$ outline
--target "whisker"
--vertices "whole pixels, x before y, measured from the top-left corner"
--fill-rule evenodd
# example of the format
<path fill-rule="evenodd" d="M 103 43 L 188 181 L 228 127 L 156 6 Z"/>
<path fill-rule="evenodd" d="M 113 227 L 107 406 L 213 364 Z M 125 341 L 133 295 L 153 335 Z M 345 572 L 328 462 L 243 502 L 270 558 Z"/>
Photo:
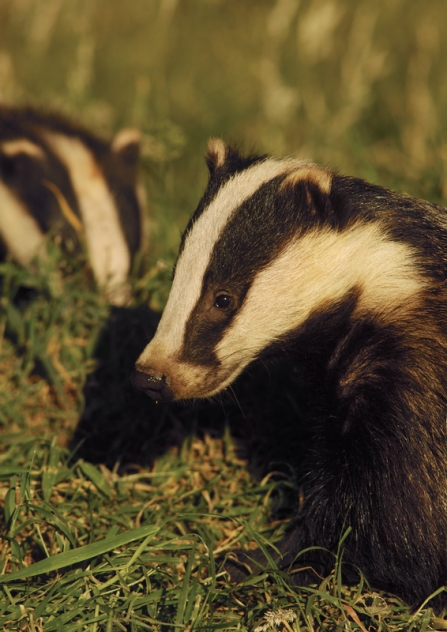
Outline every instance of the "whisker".
<path fill-rule="evenodd" d="M 245 412 L 244 412 L 237 396 L 231 384 L 228 388 L 230 390 L 229 391 L 233 397 L 235 402 L 237 405 L 242 415 L 245 420 L 246 418 Z"/>
<path fill-rule="evenodd" d="M 229 359 L 233 356 L 237 354 L 241 354 L 241 352 L 251 352 L 255 351 L 255 348 L 246 347 L 244 348 L 240 348 L 222 357 L 221 360 L 225 361 Z M 255 359 L 256 355 L 252 358 Z"/>

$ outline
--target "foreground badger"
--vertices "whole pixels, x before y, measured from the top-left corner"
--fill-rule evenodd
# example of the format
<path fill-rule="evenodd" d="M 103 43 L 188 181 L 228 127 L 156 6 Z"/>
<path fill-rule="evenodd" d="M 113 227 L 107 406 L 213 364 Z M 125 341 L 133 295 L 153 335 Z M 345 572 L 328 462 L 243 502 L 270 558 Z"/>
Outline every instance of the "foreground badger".
<path fill-rule="evenodd" d="M 286 354 L 308 365 L 309 379 L 315 393 L 316 438 L 308 465 L 308 492 L 287 537 L 279 545 L 278 567 L 294 572 L 297 583 L 314 582 L 331 571 L 341 535 L 351 528 L 344 543 L 343 564 L 346 581 L 354 580 L 359 567 L 374 587 L 392 591 L 411 604 L 418 604 L 447 581 L 447 209 L 404 196 L 354 178 L 342 176 L 308 162 L 243 156 L 219 140 L 210 140 L 207 157 L 210 174 L 208 187 L 182 238 L 171 293 L 155 336 L 140 356 L 132 381 L 152 398 L 163 401 L 209 397 L 223 390 L 255 359 Z M 306 547 L 321 547 L 327 550 L 311 550 L 298 555 Z M 256 552 L 243 560 L 262 559 Z"/>
<path fill-rule="evenodd" d="M 125 303 L 128 293 L 126 282 L 130 270 L 132 257 L 141 245 L 143 205 L 137 182 L 137 166 L 139 154 L 139 138 L 137 130 L 121 130 L 111 142 L 102 139 L 59 115 L 41 112 L 33 108 L 17 108 L 0 105 L 0 250 L 10 253 L 17 262 L 25 266 L 42 250 L 46 234 L 50 231 L 56 233 L 63 249 L 72 255 L 78 250 L 81 242 L 85 243 L 95 278 L 98 284 L 106 289 L 110 299 L 117 304 Z"/>

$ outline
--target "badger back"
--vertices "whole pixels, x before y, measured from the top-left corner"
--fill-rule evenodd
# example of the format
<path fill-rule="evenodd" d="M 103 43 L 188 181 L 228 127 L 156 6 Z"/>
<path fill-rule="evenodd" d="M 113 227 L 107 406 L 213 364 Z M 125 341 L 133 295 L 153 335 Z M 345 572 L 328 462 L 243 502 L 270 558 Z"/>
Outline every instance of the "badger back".
<path fill-rule="evenodd" d="M 254 156 L 244 157 L 218 139 L 209 141 L 207 160 L 210 172 L 208 187 L 183 236 L 170 295 L 155 336 L 137 361 L 133 382 L 154 398 L 163 400 L 212 396 L 228 386 L 250 362 L 265 354 L 296 350 L 298 341 L 306 338 L 314 348 L 330 345 L 330 341 L 349 320 L 371 317 L 382 323 L 396 323 L 417 311 L 429 283 L 444 281 L 445 267 L 439 255 L 446 247 L 444 210 L 391 192 L 356 179 L 343 177 L 310 162 Z M 427 244 L 427 223 L 437 227 Z"/>
<path fill-rule="evenodd" d="M 139 151 L 139 134 L 137 130 L 121 130 L 111 142 L 102 139 L 76 124 L 55 114 L 41 112 L 33 108 L 18 108 L 0 106 L 0 240 L 4 252 L 10 252 L 14 259 L 26 266 L 37 253 L 42 252 L 46 234 L 52 231 L 65 251 L 72 254 L 79 250 L 81 241 L 85 243 L 95 278 L 98 284 L 106 289 L 110 299 L 117 304 L 125 303 L 128 293 L 126 283 L 133 256 L 142 244 L 144 212 L 144 201 L 137 175 Z"/>

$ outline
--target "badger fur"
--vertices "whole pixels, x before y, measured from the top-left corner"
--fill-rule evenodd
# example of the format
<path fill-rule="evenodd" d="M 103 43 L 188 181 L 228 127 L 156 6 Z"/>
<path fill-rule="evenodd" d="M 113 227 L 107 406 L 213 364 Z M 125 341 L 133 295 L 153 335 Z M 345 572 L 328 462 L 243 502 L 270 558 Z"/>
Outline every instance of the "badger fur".
<path fill-rule="evenodd" d="M 354 580 L 359 567 L 373 587 L 391 591 L 412 605 L 419 604 L 447 580 L 447 210 L 302 161 L 243 155 L 215 138 L 209 142 L 207 159 L 210 175 L 208 186 L 183 235 L 169 298 L 155 336 L 138 359 L 132 382 L 154 399 L 163 401 L 210 397 L 226 388 L 254 359 L 285 355 L 306 365 L 314 395 L 315 439 L 306 470 L 308 491 L 286 538 L 279 545 L 278 567 L 293 572 L 299 585 L 314 581 L 330 572 L 342 534 L 351 531 L 344 542 L 343 565 L 346 581 Z M 254 571 L 262 556 L 257 552 L 240 558 Z M 447 602 L 441 595 L 435 607 L 442 608 Z"/>
<path fill-rule="evenodd" d="M 3 252 L 9 252 L 19 264 L 26 266 L 35 255 L 41 253 L 46 233 L 55 232 L 63 248 L 69 253 L 75 253 L 81 242 L 85 243 L 94 275 L 98 284 L 106 289 L 111 301 L 119 305 L 126 301 L 128 293 L 126 282 L 130 269 L 132 257 L 141 246 L 144 203 L 137 180 L 137 165 L 139 154 L 139 134 L 137 130 L 121 130 L 111 142 L 102 139 L 76 124 L 54 113 L 45 113 L 31 107 L 19 108 L 2 105 L 0 109 L 0 240 Z"/>

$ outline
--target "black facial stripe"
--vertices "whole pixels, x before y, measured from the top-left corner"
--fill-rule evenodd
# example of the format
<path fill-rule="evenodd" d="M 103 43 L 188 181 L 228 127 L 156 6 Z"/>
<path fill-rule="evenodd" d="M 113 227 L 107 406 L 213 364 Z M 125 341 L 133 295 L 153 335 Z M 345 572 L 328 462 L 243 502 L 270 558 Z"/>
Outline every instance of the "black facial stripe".
<path fill-rule="evenodd" d="M 333 213 L 326 194 L 316 185 L 308 181 L 298 182 L 291 187 L 283 186 L 284 174 L 265 183 L 233 213 L 215 245 L 203 282 L 201 296 L 186 324 L 182 360 L 189 362 L 207 365 L 219 363 L 213 351 L 232 322 L 237 310 L 241 308 L 254 278 L 282 251 L 287 243 L 314 227 L 325 223 L 334 226 Z M 235 308 L 218 322 L 207 320 L 206 311 L 213 302 L 214 292 L 228 293 L 237 298 Z"/>
<path fill-rule="evenodd" d="M 211 203 L 217 195 L 219 191 L 233 176 L 266 159 L 266 156 L 241 156 L 236 149 L 228 147 L 225 161 L 223 165 L 212 170 L 209 162 L 210 176 L 207 187 L 203 196 L 200 201 L 196 210 L 190 219 L 182 236 L 178 256 L 183 250 L 185 241 L 187 236 L 194 224 L 204 211 Z"/>
<path fill-rule="evenodd" d="M 0 178 L 18 198 L 22 200 L 27 208 L 31 211 L 34 218 L 43 232 L 47 232 L 56 222 L 61 226 L 66 226 L 70 233 L 70 227 L 63 214 L 53 191 L 47 186 L 46 182 L 55 185 L 64 196 L 71 210 L 80 218 L 79 210 L 76 198 L 67 169 L 44 144 L 40 142 L 39 146 L 45 155 L 44 160 L 21 152 L 10 156 L 2 153 L 0 148 Z M 75 238 L 75 232 L 70 236 Z"/>
<path fill-rule="evenodd" d="M 295 183 L 293 187 L 280 187 L 285 176 L 278 176 L 264 184 L 234 212 L 224 229 L 213 251 L 206 276 L 209 281 L 217 287 L 232 289 L 233 285 L 238 288 L 249 287 L 257 274 L 271 262 L 284 248 L 292 240 L 314 228 L 326 224 L 334 228 L 335 221 L 328 197 L 317 185 L 306 181 Z"/>
<path fill-rule="evenodd" d="M 53 191 L 44 183 L 49 182 L 57 187 L 63 195 L 74 214 L 80 219 L 80 214 L 76 197 L 67 171 L 63 164 L 54 157 L 46 148 L 46 155 L 45 162 L 25 154 L 17 154 L 11 157 L 0 155 L 0 177 L 31 212 L 42 231 L 46 232 L 57 223 L 60 227 L 66 227 L 71 237 L 76 239 L 76 235 L 63 214 Z"/>
<path fill-rule="evenodd" d="M 191 314 L 186 325 L 185 330 L 184 342 L 182 350 L 181 360 L 189 363 L 210 366 L 219 366 L 220 362 L 215 353 L 215 348 L 233 319 L 234 313 L 229 315 L 227 319 L 217 322 L 210 323 L 205 320 L 202 305 L 203 301 L 201 297 Z"/>
<path fill-rule="evenodd" d="M 135 254 L 142 244 L 141 224 L 139 203 L 135 191 L 135 186 L 129 183 L 120 181 L 118 178 L 112 178 L 109 173 L 104 172 L 105 179 L 110 188 L 113 200 L 118 210 L 118 217 L 123 235 L 132 256 Z"/>

